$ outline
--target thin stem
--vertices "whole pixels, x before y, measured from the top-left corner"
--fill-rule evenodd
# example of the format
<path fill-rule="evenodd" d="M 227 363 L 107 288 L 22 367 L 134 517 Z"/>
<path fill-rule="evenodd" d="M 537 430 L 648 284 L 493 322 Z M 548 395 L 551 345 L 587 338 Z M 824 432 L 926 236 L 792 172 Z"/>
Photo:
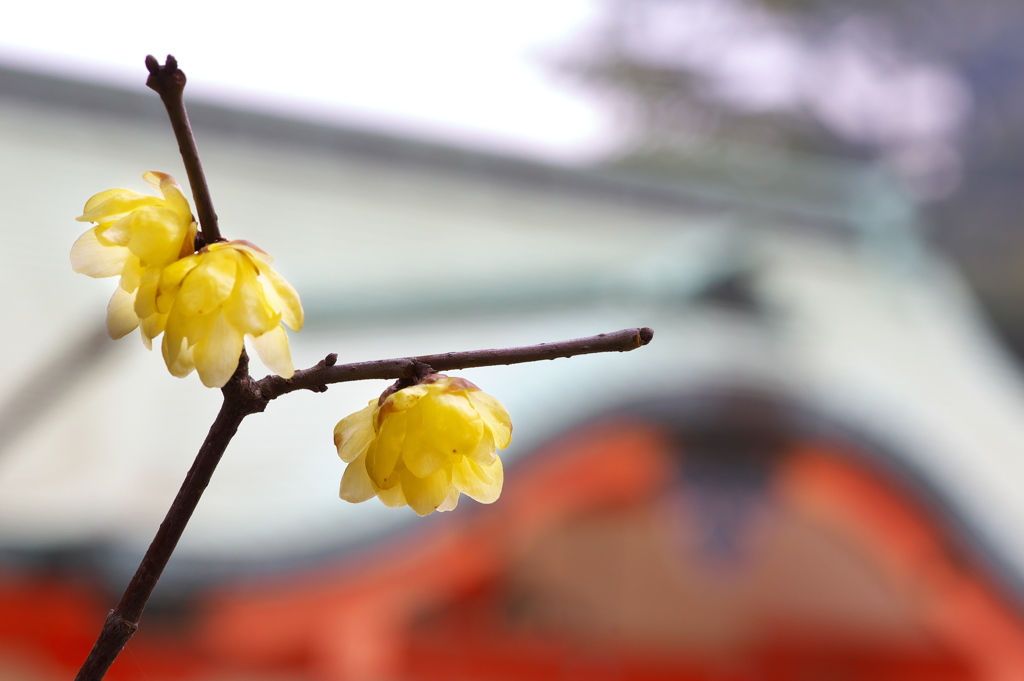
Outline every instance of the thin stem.
<path fill-rule="evenodd" d="M 223 389 L 223 404 L 194 462 L 146 554 L 116 608 L 109 613 L 99 637 L 74 681 L 100 681 L 138 627 L 142 612 L 230 441 L 246 415 L 263 411 L 271 400 L 293 391 L 304 389 L 323 392 L 328 384 L 370 379 L 396 379 L 410 376 L 425 364 L 438 371 L 538 361 L 601 352 L 625 352 L 644 346 L 653 339 L 653 329 L 634 328 L 584 338 L 529 346 L 450 353 L 336 365 L 336 355 L 330 355 L 315 366 L 298 372 L 289 380 L 273 375 L 255 382 L 249 377 L 247 356 L 244 350 L 235 373 Z"/>
<path fill-rule="evenodd" d="M 653 338 L 653 330 L 647 327 L 626 329 L 599 335 L 550 343 L 510 348 L 457 352 L 335 365 L 336 355 L 332 355 L 314 367 L 296 372 L 290 380 L 272 375 L 260 380 L 257 384 L 264 399 L 271 400 L 290 392 L 303 389 L 318 391 L 326 390 L 327 384 L 372 379 L 394 379 L 411 377 L 418 364 L 425 364 L 435 371 L 443 371 L 548 360 L 585 354 L 629 351 L 648 344 Z"/>
<path fill-rule="evenodd" d="M 178 67 L 177 60 L 171 55 L 167 55 L 166 65 L 160 65 L 155 57 L 149 54 L 146 58 L 146 66 L 150 73 L 146 85 L 158 93 L 167 110 L 191 186 L 204 242 L 208 244 L 223 240 L 219 230 L 217 216 L 214 210 L 208 186 L 184 103 L 183 94 L 187 76 Z"/>

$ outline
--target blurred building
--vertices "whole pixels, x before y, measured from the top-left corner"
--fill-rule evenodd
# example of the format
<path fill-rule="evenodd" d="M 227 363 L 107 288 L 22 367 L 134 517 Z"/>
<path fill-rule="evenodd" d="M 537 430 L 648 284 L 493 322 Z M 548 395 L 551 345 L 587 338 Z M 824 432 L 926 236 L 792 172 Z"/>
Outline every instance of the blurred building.
<path fill-rule="evenodd" d="M 1024 497 L 1021 493 L 1024 398 L 1019 378 L 989 335 L 955 273 L 920 244 L 916 212 L 884 174 L 868 167 L 750 154 L 713 183 L 685 184 L 561 167 L 194 104 L 189 108 L 225 235 L 259 243 L 304 297 L 309 327 L 291 338 L 297 366 L 311 365 L 332 351 L 346 361 L 538 342 L 644 325 L 656 328 L 655 342 L 638 352 L 462 372 L 507 404 L 517 427 L 501 501 L 429 517 L 336 499 L 342 467 L 330 447 L 333 424 L 379 393 L 386 384 L 333 386 L 326 395 L 293 395 L 246 422 L 230 448 L 132 641 L 109 679 L 1009 679 L 1024 676 Z M 159 523 L 215 412 L 218 396 L 191 378 L 176 380 L 135 339 L 105 340 L 101 315 L 113 284 L 71 274 L 66 253 L 85 225 L 72 222 L 88 196 L 114 186 L 141 188 L 141 172 L 181 168 L 159 101 L 149 91 L 127 92 L 0 70 L 1 198 L 7 213 L 3 259 L 6 368 L 0 398 L 0 670 L 5 678 L 56 680 L 73 675 Z"/>

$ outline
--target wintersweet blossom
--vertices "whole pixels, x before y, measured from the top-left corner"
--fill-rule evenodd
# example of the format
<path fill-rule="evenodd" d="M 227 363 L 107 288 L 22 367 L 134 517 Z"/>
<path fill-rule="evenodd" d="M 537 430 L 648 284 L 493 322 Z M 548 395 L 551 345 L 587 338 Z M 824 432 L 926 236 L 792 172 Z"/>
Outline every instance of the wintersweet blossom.
<path fill-rule="evenodd" d="M 173 177 L 161 172 L 147 172 L 143 176 L 147 183 L 161 192 L 163 198 L 126 189 L 113 189 L 96 194 L 88 200 L 78 221 L 98 223 L 80 236 L 71 249 L 71 263 L 74 271 L 96 278 L 120 276 L 120 282 L 108 304 L 107 317 L 108 334 L 115 339 L 126 335 L 143 323 L 143 341 L 149 346 L 154 334 L 146 332 L 147 328 L 160 324 L 158 319 L 148 319 L 138 309 L 137 294 L 140 288 L 152 288 L 159 279 L 162 268 L 194 251 L 194 243 L 197 227 L 187 200 Z"/>
<path fill-rule="evenodd" d="M 388 507 L 408 505 L 419 515 L 455 509 L 461 492 L 485 504 L 498 499 L 503 483 L 503 467 L 494 450 L 507 448 L 511 440 L 512 425 L 507 411 L 499 401 L 464 379 L 433 374 L 419 384 L 396 391 L 341 420 L 335 428 L 334 439 L 339 455 L 348 465 L 343 475 L 340 488 L 340 498 L 357 504 L 376 495 Z"/>
<path fill-rule="evenodd" d="M 194 253 L 197 226 L 188 203 L 173 176 L 151 171 L 142 177 L 162 193 L 163 198 L 123 189 L 108 190 L 90 198 L 78 220 L 98 223 L 79 238 L 70 252 L 73 270 L 94 277 L 121 276 L 107 309 L 107 327 L 111 338 L 120 338 L 141 326 L 142 341 L 151 349 L 153 340 L 163 332 L 162 353 L 169 371 L 180 378 L 196 370 L 204 384 L 210 387 L 223 387 L 237 367 L 245 336 L 249 336 L 263 363 L 276 374 L 290 378 L 294 372 L 287 336 L 282 323 L 297 331 L 303 326 L 303 311 L 296 291 L 270 265 L 273 259 L 259 248 L 245 241 L 215 242 Z"/>
<path fill-rule="evenodd" d="M 249 336 L 263 363 L 276 374 L 289 379 L 294 372 L 287 336 L 282 323 L 296 331 L 302 328 L 304 318 L 300 300 L 294 288 L 269 266 L 273 259 L 259 248 L 244 240 L 210 244 L 197 253 L 180 259 L 162 270 L 159 280 L 151 290 L 141 291 L 135 306 L 141 317 L 158 319 L 158 324 L 145 333 L 152 333 L 151 338 L 163 331 L 162 351 L 168 370 L 177 377 L 186 376 L 195 368 L 205 386 L 223 387 L 237 367 L 245 336 Z"/>

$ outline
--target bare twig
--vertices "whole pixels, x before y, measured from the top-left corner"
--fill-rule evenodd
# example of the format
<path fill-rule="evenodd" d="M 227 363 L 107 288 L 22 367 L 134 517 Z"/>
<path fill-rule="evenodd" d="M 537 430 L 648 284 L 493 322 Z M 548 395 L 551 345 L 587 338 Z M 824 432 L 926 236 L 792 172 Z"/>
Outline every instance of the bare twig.
<path fill-rule="evenodd" d="M 156 58 L 149 54 L 145 61 L 149 74 L 146 85 L 158 93 L 167 110 L 191 186 L 204 242 L 208 244 L 223 240 L 219 230 L 217 216 L 214 210 L 208 186 L 184 103 L 183 93 L 186 82 L 185 73 L 178 68 L 177 60 L 171 55 L 167 55 L 166 65 L 160 65 Z"/>
<path fill-rule="evenodd" d="M 271 374 L 258 382 L 262 395 L 269 400 L 292 391 L 304 389 L 317 391 L 332 383 L 373 379 L 393 379 L 410 377 L 417 363 L 425 364 L 435 371 L 441 371 L 539 361 L 593 353 L 629 351 L 650 343 L 654 335 L 651 328 L 632 328 L 584 338 L 521 347 L 447 353 L 406 358 L 389 359 L 337 365 L 325 361 L 309 369 L 298 371 L 289 380 Z"/>

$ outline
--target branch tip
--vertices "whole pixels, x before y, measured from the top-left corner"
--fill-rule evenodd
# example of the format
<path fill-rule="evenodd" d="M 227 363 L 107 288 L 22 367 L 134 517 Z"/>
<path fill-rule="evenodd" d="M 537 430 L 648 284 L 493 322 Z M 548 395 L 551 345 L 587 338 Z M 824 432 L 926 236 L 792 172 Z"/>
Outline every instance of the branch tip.
<path fill-rule="evenodd" d="M 638 330 L 639 341 L 641 346 L 649 344 L 652 340 L 654 336 L 654 330 L 648 327 L 643 327 Z"/>

